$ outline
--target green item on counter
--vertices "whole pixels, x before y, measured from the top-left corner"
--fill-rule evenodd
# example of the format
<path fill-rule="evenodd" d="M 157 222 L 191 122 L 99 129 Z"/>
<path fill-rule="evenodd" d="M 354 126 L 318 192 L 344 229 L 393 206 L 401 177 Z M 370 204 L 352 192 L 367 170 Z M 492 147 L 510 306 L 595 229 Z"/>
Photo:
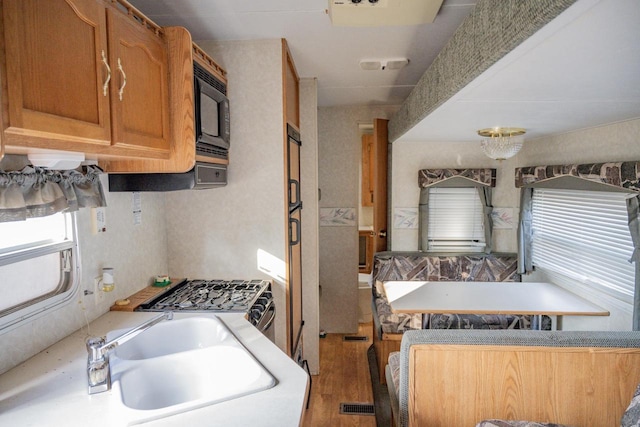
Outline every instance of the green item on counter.
<path fill-rule="evenodd" d="M 165 287 L 171 284 L 172 282 L 169 280 L 165 280 L 167 281 L 160 281 L 162 282 L 154 281 L 153 286 L 158 287 Z"/>

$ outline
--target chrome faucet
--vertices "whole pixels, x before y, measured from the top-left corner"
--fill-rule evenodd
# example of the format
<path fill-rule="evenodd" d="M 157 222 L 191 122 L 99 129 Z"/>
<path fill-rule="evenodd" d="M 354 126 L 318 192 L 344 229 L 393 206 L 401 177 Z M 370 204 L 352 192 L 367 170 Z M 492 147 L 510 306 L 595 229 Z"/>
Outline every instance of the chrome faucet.
<path fill-rule="evenodd" d="M 106 337 L 94 337 L 87 339 L 86 344 L 88 354 L 87 369 L 89 394 L 93 394 L 109 390 L 111 386 L 111 379 L 109 363 L 109 353 L 118 346 L 128 341 L 140 333 L 160 322 L 164 320 L 173 320 L 173 312 L 167 311 L 137 326 L 106 343 Z"/>

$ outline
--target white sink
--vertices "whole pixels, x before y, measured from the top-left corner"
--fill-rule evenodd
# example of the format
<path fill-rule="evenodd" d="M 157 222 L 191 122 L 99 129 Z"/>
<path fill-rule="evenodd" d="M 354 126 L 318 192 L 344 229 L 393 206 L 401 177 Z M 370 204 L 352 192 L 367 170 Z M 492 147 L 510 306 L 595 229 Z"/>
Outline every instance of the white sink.
<path fill-rule="evenodd" d="M 185 319 L 166 321 L 153 326 L 116 349 L 110 358 L 112 393 L 119 401 L 127 419 L 133 424 L 141 423 L 266 390 L 276 385 L 277 381 L 236 338 L 221 320 L 216 317 L 193 317 Z M 114 330 L 114 336 L 122 332 Z"/>
<path fill-rule="evenodd" d="M 182 319 L 161 322 L 141 333 L 131 340 L 123 344 L 115 349 L 115 356 L 121 359 L 132 360 L 139 360 L 157 357 L 175 353 L 204 348 L 216 345 L 229 338 L 231 334 L 224 324 L 216 318 L 206 317 L 191 317 Z M 127 330 L 120 330 L 107 333 L 107 341 L 121 334 Z"/>

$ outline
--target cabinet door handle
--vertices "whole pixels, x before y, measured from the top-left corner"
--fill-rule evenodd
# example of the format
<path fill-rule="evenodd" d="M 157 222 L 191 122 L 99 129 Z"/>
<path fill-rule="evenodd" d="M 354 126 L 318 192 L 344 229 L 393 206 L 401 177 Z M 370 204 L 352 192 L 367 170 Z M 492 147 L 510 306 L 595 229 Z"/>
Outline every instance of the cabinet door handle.
<path fill-rule="evenodd" d="M 300 233 L 301 231 L 300 226 L 300 222 L 298 219 L 294 218 L 290 218 L 289 221 L 289 245 L 292 246 L 298 245 L 300 242 Z M 293 227 L 291 227 L 295 224 L 295 225 L 296 230 L 295 237 L 295 240 L 293 236 Z"/>
<path fill-rule="evenodd" d="M 104 51 L 103 49 L 101 53 L 102 55 L 102 61 L 107 70 L 107 75 L 106 79 L 103 84 L 103 96 L 107 96 L 108 92 L 108 85 L 110 81 L 111 77 L 111 69 L 107 62 L 106 56 Z"/>
<path fill-rule="evenodd" d="M 126 79 L 126 75 L 121 64 L 121 61 L 119 57 L 118 60 L 118 69 L 122 75 L 123 79 L 122 85 L 121 86 L 119 90 L 119 100 L 122 101 L 123 99 L 123 93 L 127 82 Z"/>
<path fill-rule="evenodd" d="M 291 179 L 289 181 L 290 188 L 289 189 L 289 201 L 290 199 L 289 205 L 290 209 L 291 209 L 297 205 L 300 204 L 300 184 L 297 180 Z M 295 188 L 295 191 L 291 191 Z"/>

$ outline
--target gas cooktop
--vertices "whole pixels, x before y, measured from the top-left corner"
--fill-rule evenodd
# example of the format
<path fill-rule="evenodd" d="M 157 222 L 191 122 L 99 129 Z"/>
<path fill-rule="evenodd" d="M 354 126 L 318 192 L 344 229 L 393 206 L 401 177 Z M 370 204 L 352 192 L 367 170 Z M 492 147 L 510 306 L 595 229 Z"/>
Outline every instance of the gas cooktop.
<path fill-rule="evenodd" d="M 138 306 L 137 311 L 178 311 L 187 312 L 216 311 L 239 312 L 248 313 L 254 304 L 262 294 L 269 291 L 270 282 L 265 280 L 184 280 L 184 281 L 151 300 Z"/>

